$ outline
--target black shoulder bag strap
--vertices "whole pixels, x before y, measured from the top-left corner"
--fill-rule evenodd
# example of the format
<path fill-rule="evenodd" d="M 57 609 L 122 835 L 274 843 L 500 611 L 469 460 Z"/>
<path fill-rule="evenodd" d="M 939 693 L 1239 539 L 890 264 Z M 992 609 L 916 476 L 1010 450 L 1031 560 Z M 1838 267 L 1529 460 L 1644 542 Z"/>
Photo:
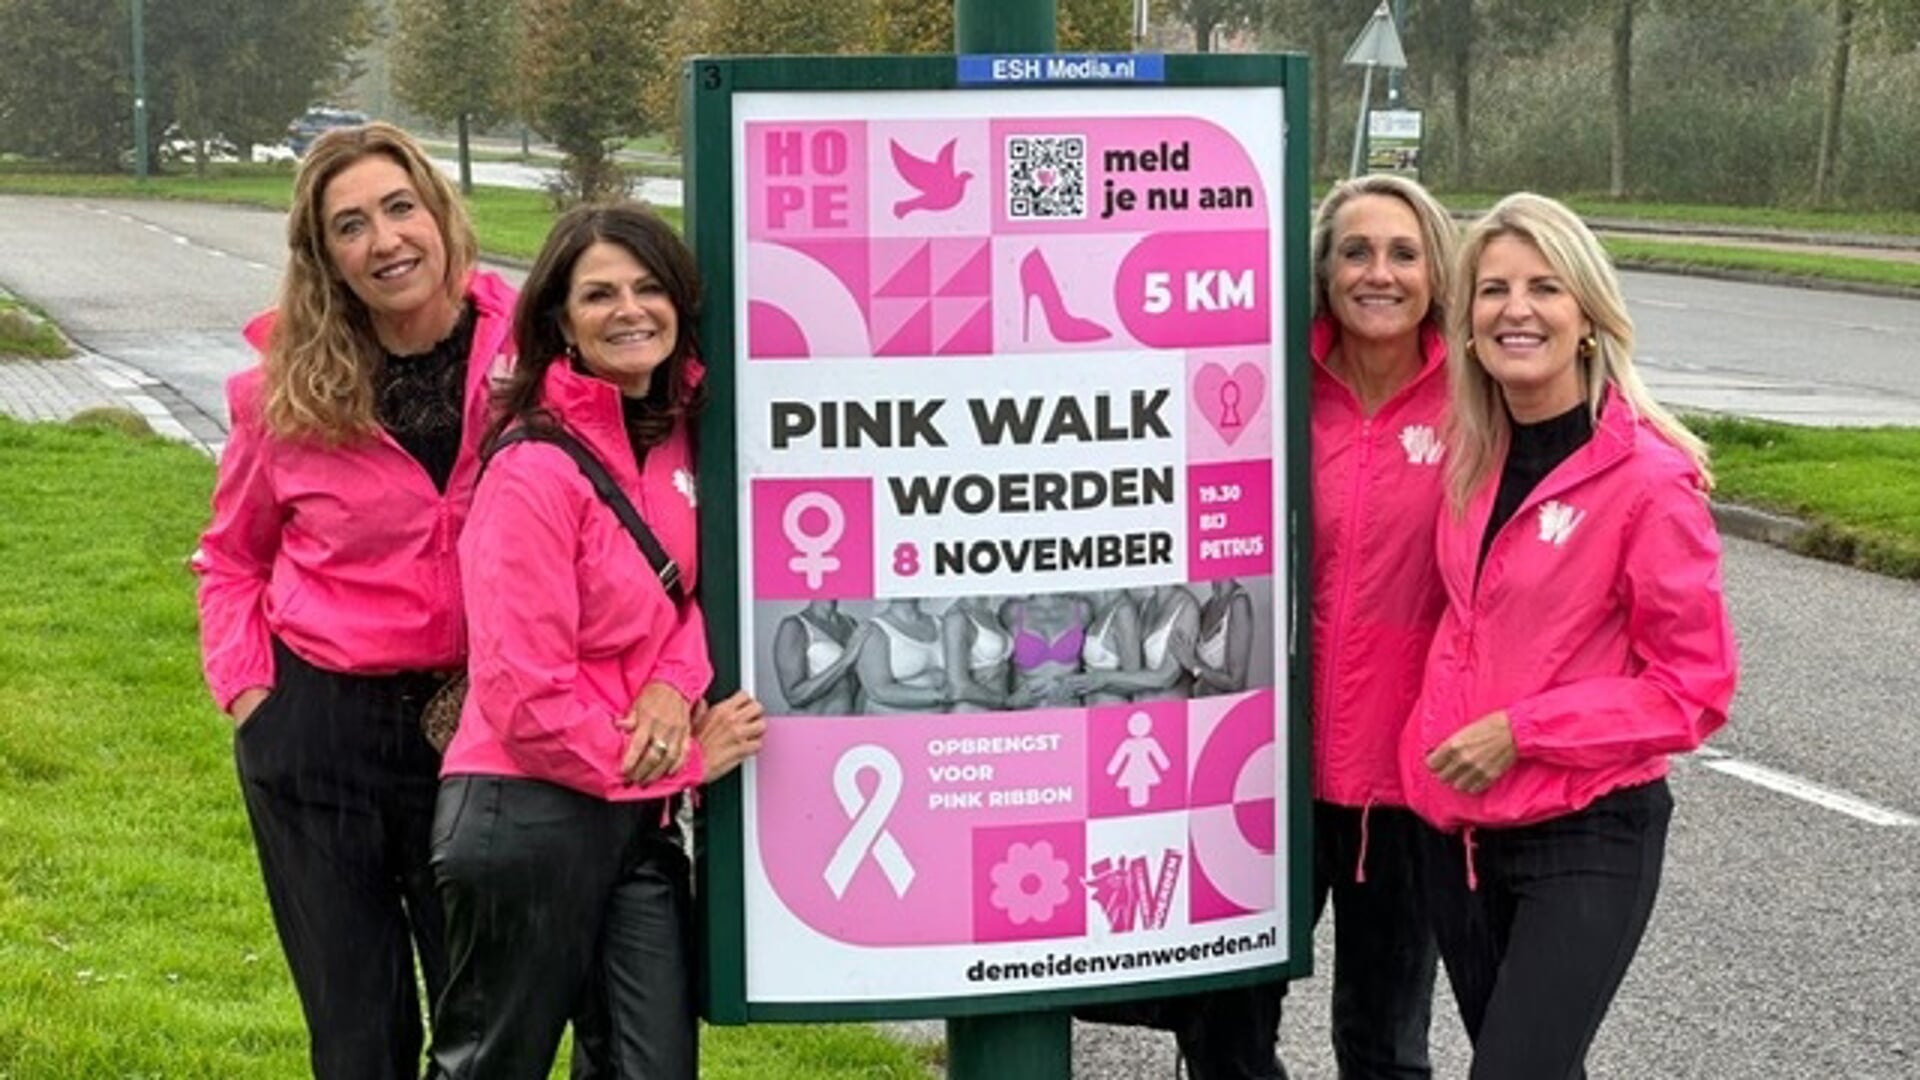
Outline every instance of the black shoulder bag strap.
<path fill-rule="evenodd" d="M 529 441 L 550 443 L 565 451 L 630 534 L 649 563 L 676 608 L 684 609 L 687 600 L 678 565 L 666 552 L 626 495 L 618 486 L 603 464 L 589 448 L 564 429 L 537 430 L 521 425 L 502 434 L 493 447 L 494 452 L 516 443 Z"/>

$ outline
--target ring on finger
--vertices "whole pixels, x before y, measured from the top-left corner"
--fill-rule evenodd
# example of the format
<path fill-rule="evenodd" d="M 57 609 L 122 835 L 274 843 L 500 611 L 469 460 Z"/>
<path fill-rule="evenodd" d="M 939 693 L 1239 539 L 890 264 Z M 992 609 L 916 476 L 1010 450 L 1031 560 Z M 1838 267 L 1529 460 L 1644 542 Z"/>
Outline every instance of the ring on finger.
<path fill-rule="evenodd" d="M 651 751 L 656 754 L 666 754 L 669 749 L 668 745 L 663 741 L 658 738 L 651 739 Z"/>

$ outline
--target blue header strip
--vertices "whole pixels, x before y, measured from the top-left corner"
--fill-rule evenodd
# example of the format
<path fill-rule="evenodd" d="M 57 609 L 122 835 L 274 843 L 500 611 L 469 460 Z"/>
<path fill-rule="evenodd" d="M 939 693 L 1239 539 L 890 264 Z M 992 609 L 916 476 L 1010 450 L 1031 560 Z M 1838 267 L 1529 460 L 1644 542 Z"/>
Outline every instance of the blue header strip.
<path fill-rule="evenodd" d="M 1118 53 L 1114 54 L 978 54 L 957 56 L 957 81 L 964 86 L 999 86 L 1038 83 L 1161 83 L 1165 81 L 1165 55 L 1156 53 Z"/>

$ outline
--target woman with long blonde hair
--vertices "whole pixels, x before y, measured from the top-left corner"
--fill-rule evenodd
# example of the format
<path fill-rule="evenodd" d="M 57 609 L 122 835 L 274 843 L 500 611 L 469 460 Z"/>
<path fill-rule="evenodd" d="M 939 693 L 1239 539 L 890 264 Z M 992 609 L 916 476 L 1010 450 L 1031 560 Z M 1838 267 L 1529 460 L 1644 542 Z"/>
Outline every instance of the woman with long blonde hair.
<path fill-rule="evenodd" d="M 308 1024 L 312 1073 L 321 1080 L 413 1080 L 420 1072 L 423 1026 L 415 964 L 431 997 L 447 982 L 446 944 L 428 853 L 440 761 L 420 732 L 418 713 L 448 671 L 464 664 L 467 647 L 456 546 L 479 471 L 478 449 L 489 418 L 488 375 L 509 345 L 513 292 L 498 276 L 476 271 L 474 234 L 457 196 L 412 137 L 388 124 L 330 130 L 312 144 L 298 171 L 288 227 L 288 259 L 275 308 L 246 327 L 263 361 L 228 380 L 231 432 L 220 463 L 209 525 L 195 554 L 205 675 L 217 704 L 234 719 L 236 763 L 274 918 Z"/>
<path fill-rule="evenodd" d="M 1465 237 L 1453 308 L 1449 498 L 1436 532 L 1436 554 L 1447 603 L 1425 670 L 1422 696 L 1400 739 L 1399 769 L 1410 804 L 1426 823 L 1422 879 L 1438 942 L 1473 1049 L 1473 1079 L 1575 1077 L 1647 926 L 1659 885 L 1672 802 L 1665 779 L 1670 754 L 1692 751 L 1725 722 L 1737 679 L 1736 650 L 1722 594 L 1719 541 L 1705 497 L 1711 481 L 1703 445 L 1650 398 L 1633 368 L 1632 327 L 1611 263 L 1589 229 L 1554 200 L 1522 192 L 1499 202 Z"/>

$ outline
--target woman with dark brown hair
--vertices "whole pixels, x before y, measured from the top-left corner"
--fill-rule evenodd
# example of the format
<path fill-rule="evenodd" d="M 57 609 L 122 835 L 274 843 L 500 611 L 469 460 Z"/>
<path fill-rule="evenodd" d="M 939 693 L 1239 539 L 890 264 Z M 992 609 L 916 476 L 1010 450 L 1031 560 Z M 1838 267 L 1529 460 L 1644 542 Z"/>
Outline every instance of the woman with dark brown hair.
<path fill-rule="evenodd" d="M 742 692 L 704 713 L 707 729 L 748 733 L 744 739 L 696 738 L 711 670 L 700 606 L 690 598 L 697 578 L 696 494 L 689 422 L 705 398 L 695 339 L 700 284 L 691 254 L 670 227 L 641 206 L 579 207 L 557 221 L 527 280 L 516 317 L 519 364 L 499 396 L 503 409 L 460 553 L 472 643 L 469 696 L 446 757 L 434 836 L 434 866 L 447 913 L 451 973 L 435 1011 L 433 1066 L 451 1078 L 545 1078 L 569 1020 L 592 1016 L 584 1039 L 602 1077 L 692 1078 L 697 1070 L 690 931 L 690 870 L 673 818 L 684 794 L 758 748 L 759 705 Z"/>
<path fill-rule="evenodd" d="M 221 459 L 210 523 L 195 554 L 205 675 L 217 703 L 234 718 L 237 768 L 274 918 L 308 1025 L 312 1071 L 319 1080 L 381 1080 L 418 1077 L 423 1027 L 414 958 L 430 995 L 437 994 L 447 974 L 442 919 L 427 858 L 439 760 L 420 734 L 417 715 L 445 672 L 463 663 L 466 645 L 455 550 L 478 472 L 478 449 L 487 419 L 487 376 L 508 338 L 513 291 L 496 276 L 474 270 L 475 238 L 458 198 L 415 141 L 395 127 L 379 123 L 330 131 L 315 141 L 296 177 L 287 262 L 276 307 L 246 328 L 263 362 L 228 381 L 231 432 Z"/>

